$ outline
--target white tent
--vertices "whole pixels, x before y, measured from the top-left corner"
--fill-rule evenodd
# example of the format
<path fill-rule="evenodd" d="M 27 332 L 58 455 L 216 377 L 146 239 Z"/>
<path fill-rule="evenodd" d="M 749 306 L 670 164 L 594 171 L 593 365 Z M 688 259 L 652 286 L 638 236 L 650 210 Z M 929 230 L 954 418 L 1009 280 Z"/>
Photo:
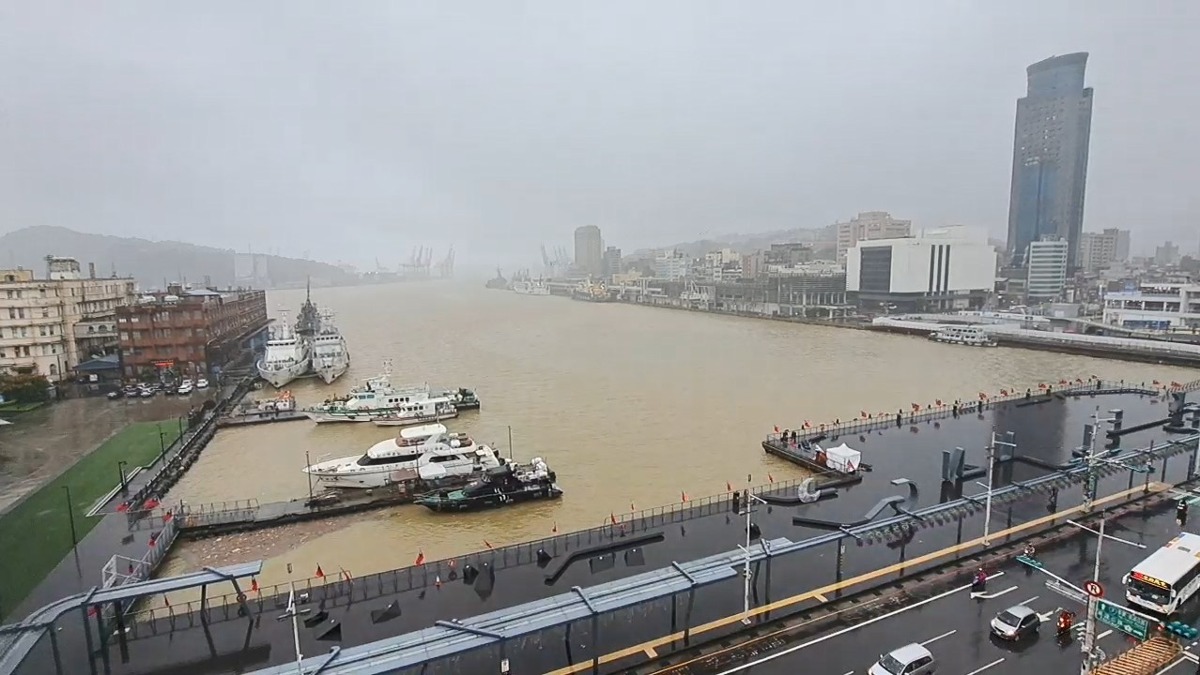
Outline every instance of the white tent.
<path fill-rule="evenodd" d="M 2 419 L 0 419 L 0 426 L 11 425 L 12 423 Z"/>
<path fill-rule="evenodd" d="M 826 457 L 826 465 L 830 468 L 845 473 L 854 473 L 861 467 L 861 452 L 857 451 L 844 444 L 834 447 L 825 449 Z"/>

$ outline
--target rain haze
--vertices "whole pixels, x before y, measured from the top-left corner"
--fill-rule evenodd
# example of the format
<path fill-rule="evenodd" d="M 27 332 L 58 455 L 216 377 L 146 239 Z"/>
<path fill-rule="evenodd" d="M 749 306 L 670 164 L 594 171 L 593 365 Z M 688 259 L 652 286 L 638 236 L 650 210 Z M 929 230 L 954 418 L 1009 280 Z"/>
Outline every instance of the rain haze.
<path fill-rule="evenodd" d="M 568 244 L 577 225 L 599 224 L 606 240 L 628 251 L 724 234 L 824 226 L 866 210 L 886 210 L 919 226 L 978 225 L 1003 239 L 1007 225 L 1015 101 L 1025 93 L 1025 66 L 1055 54 L 1088 51 L 1087 84 L 1096 89 L 1084 229 L 1131 228 L 1137 254 L 1171 238 L 1187 253 L 1197 247 L 1195 113 L 1200 103 L 1193 64 L 1200 63 L 1200 4 L 1194 2 L 818 3 L 752 2 L 563 3 L 557 2 L 263 2 L 173 3 L 13 2 L 0 9 L 0 232 L 45 225 L 364 264 L 379 255 L 398 259 L 413 245 L 456 246 L 461 263 L 480 265 L 535 258 L 538 244 Z"/>

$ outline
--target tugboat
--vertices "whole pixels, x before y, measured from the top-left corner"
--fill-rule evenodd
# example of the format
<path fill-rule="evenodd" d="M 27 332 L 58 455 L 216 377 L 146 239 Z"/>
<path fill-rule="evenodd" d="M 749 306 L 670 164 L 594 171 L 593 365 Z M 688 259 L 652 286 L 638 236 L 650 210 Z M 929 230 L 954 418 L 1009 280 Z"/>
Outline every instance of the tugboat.
<path fill-rule="evenodd" d="M 555 473 L 549 470 L 542 458 L 536 458 L 528 465 L 517 465 L 503 461 L 500 466 L 484 470 L 478 479 L 474 480 L 461 489 L 452 491 L 440 490 L 420 496 L 414 502 L 435 511 L 470 511 L 501 507 L 527 501 L 561 498 L 563 491 L 557 486 Z"/>

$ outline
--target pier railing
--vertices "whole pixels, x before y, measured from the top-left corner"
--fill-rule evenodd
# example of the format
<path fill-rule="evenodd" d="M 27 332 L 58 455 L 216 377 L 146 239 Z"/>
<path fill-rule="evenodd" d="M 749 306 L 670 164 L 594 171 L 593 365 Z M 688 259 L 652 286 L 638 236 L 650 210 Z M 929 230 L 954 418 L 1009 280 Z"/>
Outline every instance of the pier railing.
<path fill-rule="evenodd" d="M 945 419 L 958 415 L 978 413 L 1000 404 L 1028 400 L 1034 400 L 1055 395 L 1076 396 L 1096 394 L 1137 393 L 1148 395 L 1159 395 L 1171 392 L 1190 391 L 1200 388 L 1200 380 L 1185 384 L 1175 383 L 1169 386 L 1142 383 L 1108 382 L 1097 379 L 1070 382 L 1060 381 L 1057 385 L 1043 384 L 1025 391 L 1005 390 L 994 396 L 981 392 L 978 399 L 958 403 L 941 401 L 921 406 L 915 404 L 909 411 L 899 410 L 896 414 L 885 412 L 868 413 L 865 417 L 814 425 L 807 421 L 794 429 L 796 441 L 810 440 L 819 436 L 837 437 L 844 435 L 861 434 L 895 426 L 899 417 L 899 424 L 914 424 L 922 421 Z M 783 445 L 783 431 L 767 435 L 766 442 Z"/>

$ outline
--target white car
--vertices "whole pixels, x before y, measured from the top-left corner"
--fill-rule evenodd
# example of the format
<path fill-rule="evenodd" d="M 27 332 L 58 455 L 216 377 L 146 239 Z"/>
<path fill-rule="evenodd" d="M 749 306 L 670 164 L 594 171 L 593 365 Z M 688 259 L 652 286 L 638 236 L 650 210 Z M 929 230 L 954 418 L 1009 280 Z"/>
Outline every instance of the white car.
<path fill-rule="evenodd" d="M 937 664 L 932 654 L 923 646 L 916 643 L 912 643 L 880 656 L 879 660 L 869 668 L 868 675 L 930 675 L 937 671 Z"/>
<path fill-rule="evenodd" d="M 190 381 L 185 381 L 182 385 L 181 384 L 176 392 L 180 395 L 189 395 L 193 390 L 193 386 Z"/>
<path fill-rule="evenodd" d="M 208 379 L 201 378 L 195 381 L 195 389 L 204 389 L 208 388 L 209 384 Z"/>

